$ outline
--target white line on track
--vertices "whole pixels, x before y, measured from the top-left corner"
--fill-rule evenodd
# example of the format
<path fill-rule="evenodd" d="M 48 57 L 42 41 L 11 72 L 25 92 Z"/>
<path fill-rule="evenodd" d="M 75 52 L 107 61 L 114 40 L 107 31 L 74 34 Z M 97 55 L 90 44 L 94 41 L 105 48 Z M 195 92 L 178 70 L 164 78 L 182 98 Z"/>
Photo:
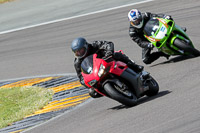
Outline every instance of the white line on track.
<path fill-rule="evenodd" d="M 3 34 L 9 33 L 22 30 L 26 29 L 40 26 L 54 23 L 63 21 L 76 18 L 85 16 L 95 14 L 104 12 L 117 9 L 130 6 L 144 3 L 152 1 L 155 1 L 153 0 L 144 0 L 146 1 L 137 2 L 133 3 L 120 6 L 106 9 L 102 10 L 89 13 L 76 16 L 65 18 L 55 20 L 51 21 L 38 24 L 28 26 L 14 29 L 0 32 L 0 35 Z"/>

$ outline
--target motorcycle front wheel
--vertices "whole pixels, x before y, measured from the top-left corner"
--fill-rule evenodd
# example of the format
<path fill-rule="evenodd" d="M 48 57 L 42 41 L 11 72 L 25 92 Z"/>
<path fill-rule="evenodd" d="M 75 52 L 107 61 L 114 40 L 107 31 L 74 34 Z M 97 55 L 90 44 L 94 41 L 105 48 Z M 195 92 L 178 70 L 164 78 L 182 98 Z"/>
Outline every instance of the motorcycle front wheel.
<path fill-rule="evenodd" d="M 123 104 L 124 105 L 128 106 L 132 107 L 130 106 L 135 106 L 137 103 L 137 97 L 131 92 L 132 93 L 131 96 L 126 96 L 120 92 L 116 89 L 114 84 L 112 83 L 107 83 L 104 85 L 104 89 L 111 99 L 112 98 L 114 100 L 115 100 Z"/>
<path fill-rule="evenodd" d="M 157 95 L 159 90 L 159 86 L 156 80 L 152 77 L 151 76 L 149 81 L 147 81 L 149 88 L 149 89 L 146 93 L 146 95 L 150 97 L 151 96 Z"/>
<path fill-rule="evenodd" d="M 174 42 L 174 45 L 178 48 L 185 51 L 186 52 L 187 52 L 195 56 L 195 57 L 200 56 L 200 54 L 199 50 L 198 50 L 194 48 L 183 40 L 182 40 L 178 38 L 176 38 Z"/>

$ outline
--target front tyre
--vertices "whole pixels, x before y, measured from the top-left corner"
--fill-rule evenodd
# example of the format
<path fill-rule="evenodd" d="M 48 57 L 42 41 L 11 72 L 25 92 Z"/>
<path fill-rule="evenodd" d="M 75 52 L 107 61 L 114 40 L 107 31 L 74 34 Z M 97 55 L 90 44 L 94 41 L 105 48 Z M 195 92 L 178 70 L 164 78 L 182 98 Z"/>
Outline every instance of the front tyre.
<path fill-rule="evenodd" d="M 195 57 L 200 56 L 200 53 L 197 49 L 193 48 L 190 44 L 189 46 L 189 41 L 188 43 L 183 40 L 182 40 L 178 38 L 176 38 L 174 42 L 174 45 L 178 48 L 185 51 L 186 52 L 187 52 L 195 56 Z"/>
<path fill-rule="evenodd" d="M 110 97 L 111 98 L 127 106 L 135 106 L 137 103 L 137 99 L 136 97 L 132 92 L 131 96 L 126 96 L 121 93 L 122 92 L 117 91 L 117 89 L 116 89 L 114 84 L 110 83 L 106 83 L 104 86 L 104 89 L 106 92 Z"/>
<path fill-rule="evenodd" d="M 157 95 L 159 90 L 159 86 L 155 79 L 154 78 L 150 76 L 150 78 L 147 82 L 147 83 L 149 87 L 149 89 L 146 93 L 146 95 L 150 97 L 151 96 Z"/>

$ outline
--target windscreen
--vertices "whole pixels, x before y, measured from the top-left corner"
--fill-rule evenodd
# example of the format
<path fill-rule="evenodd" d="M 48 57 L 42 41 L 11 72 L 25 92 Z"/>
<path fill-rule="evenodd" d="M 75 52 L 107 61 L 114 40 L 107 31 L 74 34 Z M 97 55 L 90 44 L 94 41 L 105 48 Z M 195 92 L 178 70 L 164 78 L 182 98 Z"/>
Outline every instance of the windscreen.
<path fill-rule="evenodd" d="M 155 18 L 153 18 L 149 20 L 146 24 L 144 28 L 144 31 L 145 35 L 149 36 L 153 36 L 159 28 L 159 20 Z"/>
<path fill-rule="evenodd" d="M 91 55 L 87 57 L 82 61 L 81 66 L 81 71 L 86 74 L 91 74 L 93 70 L 93 55 Z"/>

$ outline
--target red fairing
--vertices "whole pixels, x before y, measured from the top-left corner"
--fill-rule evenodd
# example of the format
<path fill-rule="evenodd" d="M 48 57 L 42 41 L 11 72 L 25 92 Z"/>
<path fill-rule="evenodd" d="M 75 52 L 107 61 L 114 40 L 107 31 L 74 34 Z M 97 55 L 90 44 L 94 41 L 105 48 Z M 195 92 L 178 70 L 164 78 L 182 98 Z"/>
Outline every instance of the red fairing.
<path fill-rule="evenodd" d="M 117 51 L 114 52 L 121 52 L 123 55 L 123 51 L 121 50 Z"/>
<path fill-rule="evenodd" d="M 112 73 L 119 76 L 123 73 L 123 71 L 128 67 L 125 63 L 119 61 L 115 62 L 114 68 L 113 66 L 110 70 L 110 73 Z"/>
<path fill-rule="evenodd" d="M 93 57 L 93 72 L 90 74 L 86 74 L 82 72 L 82 75 L 84 79 L 85 83 L 88 87 L 93 87 L 89 85 L 88 82 L 93 81 L 91 80 L 95 80 L 99 81 L 100 79 L 99 75 L 98 77 L 98 72 L 102 61 L 106 62 L 102 59 L 98 58 L 96 58 L 97 56 L 97 54 L 94 54 Z"/>
<path fill-rule="evenodd" d="M 104 78 L 104 76 L 110 73 L 120 76 L 127 67 L 128 66 L 124 63 L 119 61 L 112 60 L 114 61 L 108 62 L 107 62 L 104 60 L 100 58 L 97 58 L 97 54 L 94 54 L 93 57 L 93 66 L 92 70 L 93 69 L 92 73 L 88 74 L 86 74 L 82 72 L 82 75 L 84 79 L 85 83 L 88 87 L 92 88 L 92 86 L 88 83 L 95 80 L 96 80 L 97 84 Z M 106 68 L 103 69 L 105 70 L 110 67 L 109 71 L 104 75 L 103 73 L 103 75 L 99 77 L 99 75 L 98 75 L 100 70 L 100 66 L 102 65 Z M 120 52 L 122 52 L 121 50 Z"/>

